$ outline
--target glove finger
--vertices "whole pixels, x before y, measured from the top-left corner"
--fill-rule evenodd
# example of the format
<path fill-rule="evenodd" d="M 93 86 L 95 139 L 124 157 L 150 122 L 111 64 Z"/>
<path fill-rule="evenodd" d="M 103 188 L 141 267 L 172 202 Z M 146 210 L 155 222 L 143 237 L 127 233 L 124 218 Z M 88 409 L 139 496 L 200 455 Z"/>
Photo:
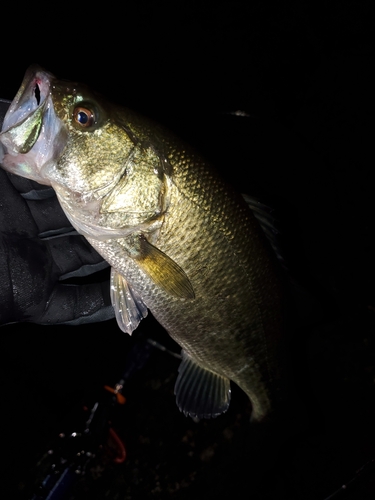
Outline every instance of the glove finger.
<path fill-rule="evenodd" d="M 102 283 L 97 283 L 85 285 L 78 285 L 58 284 L 53 291 L 46 310 L 41 318 L 36 321 L 40 324 L 57 324 L 78 325 L 82 324 L 106 321 L 114 318 L 114 310 L 110 302 L 109 281 Z"/>
<path fill-rule="evenodd" d="M 62 209 L 58 201 L 56 197 L 38 200 L 27 200 L 27 204 L 34 220 L 38 228 L 39 236 L 42 237 L 47 237 L 69 232 L 74 231 L 74 230 Z"/>
<path fill-rule="evenodd" d="M 47 236 L 70 231 L 72 227 L 61 207 L 58 201 L 55 191 L 49 186 L 42 185 L 34 181 L 12 174 L 8 174 L 9 180 L 17 191 L 23 197 L 38 228 L 39 234 Z"/>
<path fill-rule="evenodd" d="M 27 203 L 26 203 L 12 184 L 9 179 L 6 172 L 0 169 L 0 186 L 1 192 L 0 215 L 0 230 L 4 233 L 14 233 L 21 234 L 25 237 L 35 237 L 38 233 L 38 228 L 32 219 Z"/>
<path fill-rule="evenodd" d="M 7 172 L 7 176 L 14 187 L 19 193 L 23 194 L 35 191 L 44 191 L 49 192 L 54 190 L 49 186 L 40 184 L 35 181 L 20 176 L 9 172 Z"/>
<path fill-rule="evenodd" d="M 11 102 L 11 101 L 0 98 L 0 129 L 1 129 L 4 117 L 8 109 Z"/>
<path fill-rule="evenodd" d="M 78 234 L 72 235 L 68 234 L 46 240 L 42 240 L 48 247 L 53 260 L 59 271 L 59 279 L 61 280 L 74 277 L 85 276 L 101 270 L 109 266 L 107 262 L 103 259 L 87 241 L 84 237 Z"/>

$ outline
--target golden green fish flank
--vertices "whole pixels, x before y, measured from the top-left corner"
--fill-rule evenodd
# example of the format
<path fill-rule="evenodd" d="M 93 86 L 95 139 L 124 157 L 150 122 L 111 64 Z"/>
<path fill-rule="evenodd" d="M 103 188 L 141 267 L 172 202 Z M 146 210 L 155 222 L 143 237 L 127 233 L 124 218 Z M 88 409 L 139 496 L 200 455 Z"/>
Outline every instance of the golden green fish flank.
<path fill-rule="evenodd" d="M 263 419 L 272 409 L 272 401 L 280 380 L 279 355 L 282 333 L 282 294 L 275 257 L 258 222 L 241 196 L 234 192 L 202 158 L 168 131 L 127 109 L 112 105 L 83 86 L 53 79 L 45 94 L 52 102 L 56 117 L 62 121 L 67 139 L 62 152 L 43 173 L 55 189 L 63 208 L 74 225 L 121 276 L 115 283 L 126 282 L 124 297 L 135 293 L 188 356 L 185 367 L 201 367 L 202 373 L 219 375 L 217 379 L 225 382 L 220 391 L 225 393 L 228 379 L 232 380 L 248 394 L 252 404 L 252 415 L 255 420 Z M 92 111 L 95 122 L 86 127 L 73 118 L 79 106 Z M 210 385 L 214 375 L 205 378 Z M 194 382 L 197 391 L 201 390 L 198 382 Z M 194 409 L 186 412 L 194 415 Z M 49 74 L 44 78 L 49 83 Z"/>
<path fill-rule="evenodd" d="M 187 353 L 204 366 L 235 381 L 249 396 L 253 404 L 254 419 L 260 418 L 269 412 L 268 383 L 273 378 L 277 378 L 278 359 L 275 355 L 280 334 L 281 317 L 280 290 L 266 242 L 256 220 L 240 197 L 233 193 L 202 160 L 168 135 L 162 135 L 158 132 L 157 139 L 172 167 L 172 181 L 168 187 L 169 207 L 158 232 L 147 234 L 148 240 L 183 269 L 191 282 L 196 299 L 182 301 L 169 295 L 144 273 L 136 261 L 123 260 L 124 251 L 130 253 L 129 246 L 126 240 L 114 242 L 109 254 L 107 242 L 90 241 L 109 261 L 116 269 L 120 269 L 129 282 L 137 289 L 142 289 L 142 297 L 156 318 Z M 141 205 L 147 189 L 140 182 L 137 203 Z M 130 127 L 138 138 L 142 132 L 138 132 L 136 124 L 129 123 Z"/>

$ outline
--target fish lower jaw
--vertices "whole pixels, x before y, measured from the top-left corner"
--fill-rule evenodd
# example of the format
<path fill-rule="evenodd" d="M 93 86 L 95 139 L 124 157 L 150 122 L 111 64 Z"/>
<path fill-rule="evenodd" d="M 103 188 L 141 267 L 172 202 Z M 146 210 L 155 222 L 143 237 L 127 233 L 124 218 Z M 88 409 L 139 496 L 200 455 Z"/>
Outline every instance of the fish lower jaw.
<path fill-rule="evenodd" d="M 3 168 L 7 171 L 13 174 L 21 176 L 37 182 L 44 185 L 51 185 L 50 181 L 45 178 L 40 176 L 38 169 L 34 162 L 28 158 L 26 154 L 20 154 L 12 155 L 7 153 L 2 157 L 0 152 L 0 161 Z"/>

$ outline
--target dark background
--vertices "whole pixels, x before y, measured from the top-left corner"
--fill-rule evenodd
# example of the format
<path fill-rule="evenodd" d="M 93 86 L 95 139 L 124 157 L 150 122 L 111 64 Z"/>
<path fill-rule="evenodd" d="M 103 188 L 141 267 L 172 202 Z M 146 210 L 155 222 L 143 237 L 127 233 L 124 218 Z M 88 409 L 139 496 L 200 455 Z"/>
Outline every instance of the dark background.
<path fill-rule="evenodd" d="M 35 62 L 63 78 L 85 82 L 113 100 L 160 121 L 198 148 L 240 190 L 259 197 L 275 208 L 290 271 L 314 298 L 307 302 L 303 296 L 297 312 L 299 322 L 291 333 L 290 362 L 295 391 L 292 403 L 276 428 L 249 425 L 249 402 L 235 387 L 229 413 L 214 420 L 196 423 L 180 414 L 174 403 L 173 387 L 179 361 L 165 353 L 156 350 L 147 365 L 128 383 L 126 406 L 113 416 L 117 431 L 126 443 L 128 458 L 121 466 L 97 460 L 80 483 L 71 498 L 156 499 L 205 499 L 243 496 L 257 500 L 282 498 L 324 500 L 346 483 L 349 487 L 336 498 L 374 499 L 375 419 L 374 390 L 375 379 L 374 204 L 374 2 L 329 2 L 319 7 L 313 2 L 176 2 L 157 0 L 127 4 L 92 6 L 80 13 L 76 5 L 55 4 L 53 12 L 44 12 L 40 3 L 29 13 L 13 11 L 2 17 L 8 26 L 2 42 L 2 73 L 0 98 L 13 99 L 28 65 Z M 36 465 L 68 422 L 79 420 L 82 403 L 95 397 L 103 384 L 115 383 L 125 366 L 125 357 L 133 341 L 119 331 L 114 321 L 83 327 L 43 327 L 27 324 L 2 327 L 0 341 L 3 430 L 3 486 L 8 498 L 26 498 L 29 486 L 38 473 Z M 175 348 L 150 316 L 132 337 L 143 334 Z M 235 111 L 245 112 L 246 116 L 234 116 Z"/>

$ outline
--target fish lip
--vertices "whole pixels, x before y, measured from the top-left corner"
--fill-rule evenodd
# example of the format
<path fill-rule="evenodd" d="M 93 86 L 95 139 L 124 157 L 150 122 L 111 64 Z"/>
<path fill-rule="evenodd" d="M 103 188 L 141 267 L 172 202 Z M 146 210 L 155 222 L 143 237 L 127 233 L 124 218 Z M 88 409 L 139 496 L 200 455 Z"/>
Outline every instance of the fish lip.
<path fill-rule="evenodd" d="M 14 174 L 23 176 L 43 184 L 50 185 L 51 181 L 46 174 L 46 168 L 58 158 L 66 144 L 67 136 L 61 121 L 56 115 L 52 99 L 53 82 L 57 80 L 53 74 L 34 64 L 28 68 L 20 87 L 5 116 L 0 137 L 0 161 L 4 169 Z"/>
<path fill-rule="evenodd" d="M 33 114 L 39 108 L 45 105 L 47 99 L 50 94 L 51 83 L 55 78 L 55 76 L 38 65 L 34 64 L 27 69 L 22 83 L 8 109 L 4 119 L 0 136 L 2 136 L 13 127 L 17 126 Z"/>

